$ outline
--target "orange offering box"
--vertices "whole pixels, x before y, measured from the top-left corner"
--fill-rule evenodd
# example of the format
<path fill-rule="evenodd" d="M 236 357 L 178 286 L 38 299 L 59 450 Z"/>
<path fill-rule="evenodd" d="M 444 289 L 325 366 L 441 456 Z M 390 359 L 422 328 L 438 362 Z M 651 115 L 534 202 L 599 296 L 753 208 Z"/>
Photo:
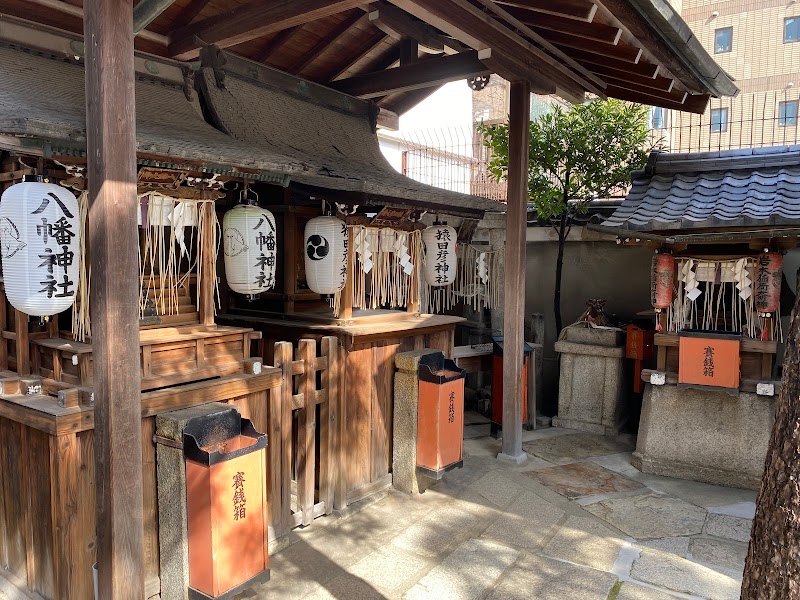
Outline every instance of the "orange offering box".
<path fill-rule="evenodd" d="M 679 363 L 678 384 L 686 386 L 701 386 L 725 390 L 738 390 L 740 383 L 740 351 L 741 337 L 733 335 L 709 332 L 695 332 L 685 331 L 680 333 L 679 344 Z"/>
<path fill-rule="evenodd" d="M 267 510 L 265 494 L 265 452 L 267 436 L 256 431 L 249 419 L 242 419 L 237 410 L 233 409 L 191 421 L 184 431 L 184 453 L 186 461 L 188 534 L 189 542 L 189 600 L 229 599 L 258 582 L 269 579 L 268 560 Z"/>
<path fill-rule="evenodd" d="M 441 479 L 445 472 L 463 465 L 464 396 L 465 372 L 452 361 L 444 358 L 442 352 L 423 356 L 419 364 L 419 397 L 417 435 L 417 472 L 436 479 Z"/>

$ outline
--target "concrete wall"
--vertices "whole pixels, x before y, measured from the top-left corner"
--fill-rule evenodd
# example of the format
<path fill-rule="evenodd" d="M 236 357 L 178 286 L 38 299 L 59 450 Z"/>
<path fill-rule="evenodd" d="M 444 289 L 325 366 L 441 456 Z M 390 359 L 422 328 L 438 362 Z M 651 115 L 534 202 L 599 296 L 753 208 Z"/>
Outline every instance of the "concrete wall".
<path fill-rule="evenodd" d="M 638 312 L 650 309 L 649 286 L 650 277 L 651 251 L 640 247 L 623 247 L 607 241 L 578 241 L 566 243 L 562 284 L 562 318 L 565 326 L 577 320 L 586 308 L 586 300 L 590 298 L 603 298 L 607 300 L 606 309 L 607 314 L 613 314 L 623 321 L 630 321 Z M 543 408 L 549 414 L 555 414 L 557 408 L 558 380 L 558 358 L 553 348 L 556 338 L 553 304 L 557 242 L 544 241 L 527 244 L 526 315 L 542 312 L 545 316 L 544 393 Z"/>

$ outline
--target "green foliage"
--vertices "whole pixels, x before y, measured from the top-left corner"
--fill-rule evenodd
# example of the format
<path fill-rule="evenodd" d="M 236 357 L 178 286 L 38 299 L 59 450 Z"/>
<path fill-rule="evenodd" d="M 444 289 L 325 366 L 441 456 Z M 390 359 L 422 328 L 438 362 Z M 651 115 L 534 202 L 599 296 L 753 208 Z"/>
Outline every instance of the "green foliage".
<path fill-rule="evenodd" d="M 614 99 L 604 100 L 596 99 L 583 105 L 575 105 L 566 110 L 556 105 L 552 111 L 532 121 L 530 127 L 529 196 L 536 209 L 539 218 L 546 219 L 583 212 L 588 208 L 588 202 L 595 197 L 607 197 L 611 191 L 630 182 L 632 171 L 641 169 L 646 165 L 648 150 L 647 107 Z M 499 181 L 507 178 L 508 160 L 508 124 L 486 126 L 481 124 L 478 129 L 484 136 L 485 143 L 493 152 L 488 169 L 492 177 Z"/>

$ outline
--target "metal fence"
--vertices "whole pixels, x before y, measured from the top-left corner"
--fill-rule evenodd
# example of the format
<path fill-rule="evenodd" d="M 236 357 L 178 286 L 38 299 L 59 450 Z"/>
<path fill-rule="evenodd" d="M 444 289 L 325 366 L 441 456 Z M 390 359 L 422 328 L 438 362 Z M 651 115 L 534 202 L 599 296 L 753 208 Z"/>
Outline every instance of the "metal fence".
<path fill-rule="evenodd" d="M 706 113 L 699 115 L 651 108 L 649 125 L 651 129 L 649 144 L 666 152 L 708 152 L 744 148 L 800 144 L 798 133 L 800 114 L 798 109 L 800 90 L 789 88 L 785 90 L 744 94 L 735 98 L 713 99 Z M 491 151 L 484 146 L 482 136 L 473 128 L 466 126 L 402 132 L 395 138 L 402 150 L 402 172 L 413 179 L 442 188 L 505 202 L 507 195 L 506 182 L 496 182 L 487 171 Z M 620 189 L 613 192 L 612 197 L 623 197 L 628 190 Z"/>

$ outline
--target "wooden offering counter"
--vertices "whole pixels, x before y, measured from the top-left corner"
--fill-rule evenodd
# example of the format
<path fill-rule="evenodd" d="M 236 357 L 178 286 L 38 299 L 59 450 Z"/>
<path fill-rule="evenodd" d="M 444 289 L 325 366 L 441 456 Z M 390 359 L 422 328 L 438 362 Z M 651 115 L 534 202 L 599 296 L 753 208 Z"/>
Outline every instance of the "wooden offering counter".
<path fill-rule="evenodd" d="M 340 445 L 337 464 L 346 465 L 338 471 L 337 485 L 342 501 L 348 503 L 355 502 L 390 486 L 392 458 L 395 356 L 399 352 L 429 348 L 442 351 L 447 358 L 453 357 L 455 327 L 464 318 L 442 315 L 426 315 L 383 311 L 367 316 L 359 316 L 360 311 L 355 311 L 353 319 L 327 322 L 256 315 L 250 310 L 241 313 L 220 315 L 219 321 L 233 326 L 247 324 L 263 336 L 263 354 L 265 363 L 272 364 L 275 340 L 322 339 L 328 335 L 339 340 L 339 362 L 341 369 L 341 413 L 344 417 L 338 421 Z"/>

